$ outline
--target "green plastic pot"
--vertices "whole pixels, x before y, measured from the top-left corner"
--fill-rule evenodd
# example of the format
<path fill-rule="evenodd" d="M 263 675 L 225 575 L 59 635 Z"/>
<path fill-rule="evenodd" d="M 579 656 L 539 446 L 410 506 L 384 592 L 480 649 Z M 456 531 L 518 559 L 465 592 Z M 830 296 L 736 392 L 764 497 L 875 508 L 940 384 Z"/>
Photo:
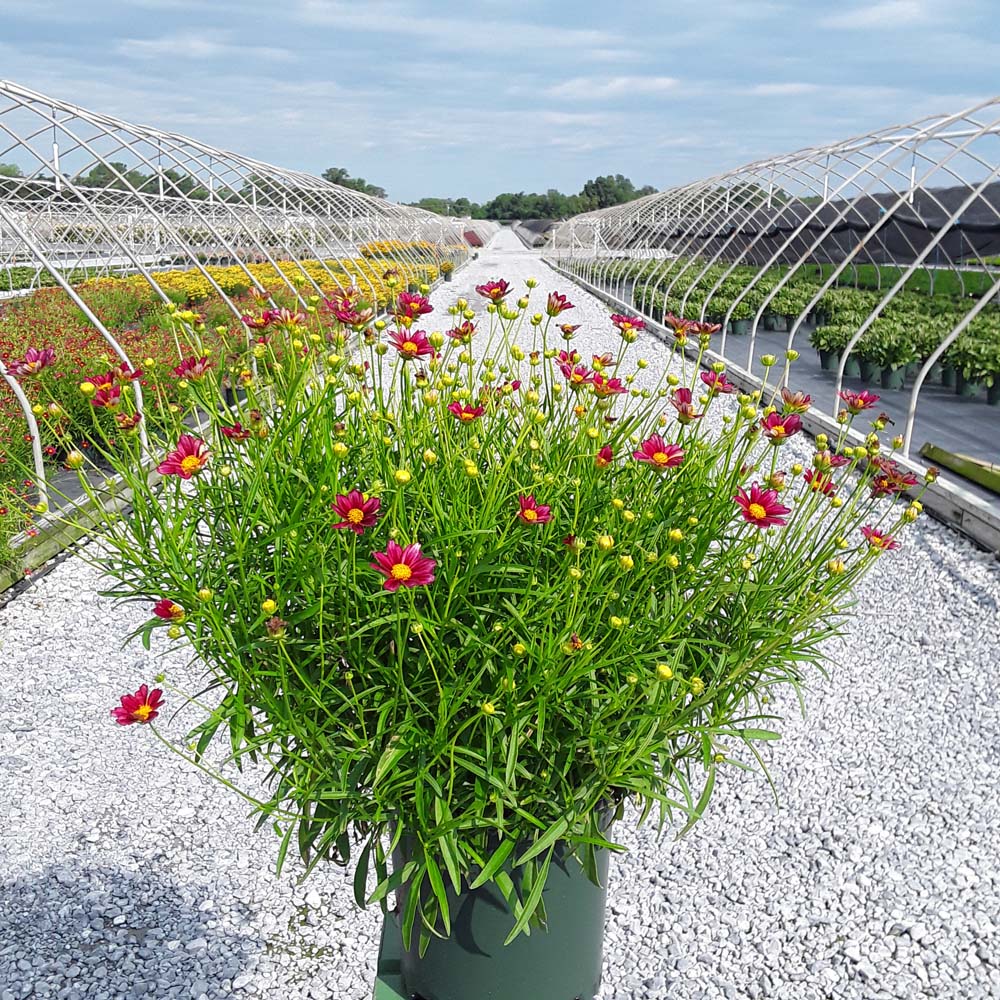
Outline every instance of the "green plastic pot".
<path fill-rule="evenodd" d="M 947 388 L 955 388 L 958 375 L 955 368 L 947 366 L 942 366 L 940 375 L 941 385 Z"/>
<path fill-rule="evenodd" d="M 870 385 L 876 385 L 881 384 L 881 379 L 882 367 L 878 363 L 865 359 L 860 360 L 860 376 L 864 381 Z"/>
<path fill-rule="evenodd" d="M 977 381 L 968 379 L 959 371 L 956 379 L 955 390 L 956 394 L 961 398 L 975 398 L 979 393 L 982 385 Z"/>
<path fill-rule="evenodd" d="M 987 388 L 987 403 L 991 406 L 1000 406 L 1000 375 L 994 375 L 994 380 L 992 385 Z"/>
<path fill-rule="evenodd" d="M 443 280 L 446 282 L 452 282 L 453 272 L 451 271 L 443 271 L 442 274 Z"/>
<path fill-rule="evenodd" d="M 742 336 L 749 334 L 751 326 L 751 320 L 747 319 L 738 319 L 732 321 L 732 331 L 733 335 Z"/>
<path fill-rule="evenodd" d="M 860 363 L 856 355 L 849 355 L 845 361 L 844 376 L 851 378 L 862 378 L 862 373 Z"/>
<path fill-rule="evenodd" d="M 906 374 L 906 368 L 900 368 L 886 367 L 881 370 L 880 383 L 883 390 L 894 390 L 898 391 L 904 389 Z"/>
<path fill-rule="evenodd" d="M 914 361 L 907 364 L 904 369 L 905 377 L 909 379 L 915 379 L 921 369 L 923 362 L 919 361 Z"/>
<path fill-rule="evenodd" d="M 779 332 L 787 332 L 786 317 L 771 313 L 764 313 L 763 320 L 764 329 L 768 331 Z"/>
<path fill-rule="evenodd" d="M 593 1000 L 601 983 L 606 894 L 609 851 L 597 852 L 599 886 L 590 881 L 579 862 L 559 845 L 553 858 L 543 896 L 548 929 L 532 928 L 530 936 L 520 935 L 508 945 L 503 944 L 515 922 L 504 898 L 491 884 L 456 896 L 446 879 L 451 915 L 451 936 L 446 939 L 432 937 L 423 958 L 419 954 L 418 934 L 415 929 L 409 950 L 402 946 L 398 913 L 406 906 L 407 887 L 397 891 L 398 912 L 388 914 L 383 934 L 383 953 L 396 947 L 399 955 L 398 972 L 403 997 L 425 1000 Z M 392 862 L 396 869 L 407 860 L 398 850 Z"/>
<path fill-rule="evenodd" d="M 935 380 L 940 381 L 941 377 L 942 377 L 943 367 L 940 362 L 935 362 L 931 367 L 928 372 L 925 382 Z"/>
<path fill-rule="evenodd" d="M 825 371 L 838 371 L 840 360 L 840 356 L 839 352 L 820 349 L 819 354 L 821 369 Z"/>

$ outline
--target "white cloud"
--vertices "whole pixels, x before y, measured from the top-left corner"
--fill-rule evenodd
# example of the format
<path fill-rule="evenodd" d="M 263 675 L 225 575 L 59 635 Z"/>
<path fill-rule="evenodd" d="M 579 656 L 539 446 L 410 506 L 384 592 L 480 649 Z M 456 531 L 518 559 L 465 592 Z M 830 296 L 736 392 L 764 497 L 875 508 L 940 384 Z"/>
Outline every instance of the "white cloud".
<path fill-rule="evenodd" d="M 674 91 L 680 83 L 676 78 L 663 76 L 618 76 L 607 78 L 581 76 L 573 78 L 549 87 L 545 92 L 548 96 L 562 99 L 579 100 L 602 100 L 635 95 L 654 95 Z"/>
<path fill-rule="evenodd" d="M 825 17 L 820 20 L 820 27 L 844 29 L 894 28 L 905 25 L 923 23 L 930 20 L 930 10 L 924 0 L 883 0 L 879 2 L 860 6 Z"/>
<path fill-rule="evenodd" d="M 230 41 L 224 36 L 213 37 L 207 33 L 170 33 L 156 38 L 144 39 L 129 38 L 121 40 L 116 47 L 117 54 L 128 57 L 150 59 L 163 57 L 202 60 L 237 58 L 247 60 L 290 61 L 295 57 L 289 49 L 265 46 L 246 46 Z"/>
<path fill-rule="evenodd" d="M 307 25 L 325 25 L 353 31 L 391 36 L 398 35 L 451 52 L 457 60 L 468 51 L 485 51 L 496 53 L 499 40 L 509 40 L 512 47 L 518 50 L 546 51 L 572 49 L 577 59 L 590 57 L 597 61 L 622 58 L 630 54 L 626 39 L 604 30 L 586 29 L 547 25 L 537 22 L 477 17 L 471 10 L 468 16 L 435 17 L 407 0 L 372 0 L 362 5 L 336 0 L 298 0 L 296 8 L 291 13 L 296 20 Z"/>
<path fill-rule="evenodd" d="M 747 93 L 752 96 L 771 97 L 792 96 L 815 93 L 821 89 L 819 85 L 805 82 L 786 82 L 784 83 L 758 84 L 750 88 Z"/>

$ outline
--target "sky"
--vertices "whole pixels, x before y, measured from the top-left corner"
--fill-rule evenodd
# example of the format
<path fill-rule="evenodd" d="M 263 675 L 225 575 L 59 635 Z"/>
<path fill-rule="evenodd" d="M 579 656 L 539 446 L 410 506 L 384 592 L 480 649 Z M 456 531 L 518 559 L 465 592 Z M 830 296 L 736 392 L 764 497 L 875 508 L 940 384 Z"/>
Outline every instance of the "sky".
<path fill-rule="evenodd" d="M 502 191 L 577 191 L 592 176 L 616 172 L 659 189 L 705 177 L 746 162 L 937 113 L 951 113 L 1000 92 L 1000 0 L 666 0 L 658 3 L 579 0 L 513 0 L 470 2 L 411 0 L 103 0 L 0 0 L 0 78 L 109 115 L 182 133 L 278 165 L 316 173 L 337 165 L 386 188 L 390 197 L 404 202 L 431 195 L 485 200 Z"/>

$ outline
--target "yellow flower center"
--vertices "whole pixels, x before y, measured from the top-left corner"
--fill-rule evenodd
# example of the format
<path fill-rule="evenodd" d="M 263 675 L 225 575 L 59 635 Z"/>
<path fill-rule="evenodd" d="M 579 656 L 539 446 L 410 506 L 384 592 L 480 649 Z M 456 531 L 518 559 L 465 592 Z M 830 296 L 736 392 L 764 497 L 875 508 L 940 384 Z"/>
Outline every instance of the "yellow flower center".
<path fill-rule="evenodd" d="M 771 428 L 772 437 L 784 437 L 786 432 L 784 425 L 776 425 Z"/>
<path fill-rule="evenodd" d="M 364 513 L 362 509 L 355 507 L 350 510 L 347 515 L 347 520 L 354 524 L 360 524 L 364 518 Z"/>
<path fill-rule="evenodd" d="M 412 341 L 405 341 L 402 346 L 402 352 L 408 354 L 416 354 L 418 350 L 418 345 Z"/>
<path fill-rule="evenodd" d="M 198 472 L 202 465 L 202 459 L 196 455 L 188 455 L 181 462 L 181 467 L 184 472 L 190 474 Z"/>
<path fill-rule="evenodd" d="M 146 721 L 149 717 L 153 710 L 151 705 L 144 703 L 134 710 L 133 715 L 141 721 Z"/>
<path fill-rule="evenodd" d="M 460 415 L 460 419 L 465 422 L 469 422 L 475 419 L 475 414 L 470 411 L 464 410 Z"/>
<path fill-rule="evenodd" d="M 665 453 L 661 451 L 654 452 L 653 459 L 656 464 L 662 465 L 667 464 L 669 460 L 669 456 Z"/>
<path fill-rule="evenodd" d="M 525 520 L 530 521 L 535 521 L 538 517 L 538 513 L 535 509 L 527 508 L 522 511 L 522 516 Z"/>
<path fill-rule="evenodd" d="M 403 581 L 409 580 L 412 575 L 412 571 L 410 567 L 404 563 L 397 563 L 392 566 L 391 573 L 393 579 Z"/>
<path fill-rule="evenodd" d="M 748 508 L 748 511 L 752 518 L 756 520 L 763 520 L 767 515 L 767 511 L 760 503 L 751 503 Z"/>

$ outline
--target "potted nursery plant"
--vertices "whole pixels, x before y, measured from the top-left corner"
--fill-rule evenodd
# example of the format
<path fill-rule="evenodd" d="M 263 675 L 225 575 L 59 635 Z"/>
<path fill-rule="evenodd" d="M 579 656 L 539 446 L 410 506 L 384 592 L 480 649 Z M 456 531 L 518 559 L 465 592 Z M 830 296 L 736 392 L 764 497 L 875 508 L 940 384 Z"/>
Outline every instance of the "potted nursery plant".
<path fill-rule="evenodd" d="M 444 281 L 451 283 L 455 265 L 451 260 L 443 260 L 440 265 L 440 272 Z"/>
<path fill-rule="evenodd" d="M 174 311 L 174 330 L 190 352 L 172 425 L 149 434 L 158 476 L 149 477 L 140 439 L 119 429 L 132 415 L 124 393 L 112 411 L 95 407 L 94 449 L 116 470 L 131 507 L 105 523 L 100 558 L 118 598 L 151 602 L 143 639 L 162 629 L 204 664 L 207 691 L 191 704 L 202 719 L 189 734 L 154 725 L 162 706 L 187 700 L 167 679 L 124 695 L 112 714 L 118 723 L 149 725 L 178 749 L 193 743 L 198 761 L 215 739 L 268 772 L 270 797 L 254 802 L 262 821 L 280 830 L 279 863 L 295 849 L 310 870 L 329 861 L 353 865 L 357 903 L 384 906 L 387 938 L 398 938 L 405 995 L 506 1000 L 593 998 L 599 986 L 607 866 L 620 822 L 654 812 L 686 829 L 700 817 L 728 768 L 760 760 L 756 745 L 779 736 L 767 694 L 775 684 L 801 685 L 855 583 L 921 508 L 893 501 L 916 484 L 872 433 L 863 447 L 849 443 L 848 428 L 878 401 L 873 394 L 844 392 L 840 434 L 818 438 L 811 468 L 786 460 L 782 444 L 800 432 L 809 397 L 780 388 L 790 362 L 764 357 L 769 377 L 760 392 L 738 395 L 721 365 L 652 372 L 637 353 L 641 319 L 611 316 L 606 354 L 585 358 L 573 349 L 572 303 L 554 291 L 534 313 L 529 295 L 498 279 L 478 287 L 485 313 L 459 300 L 441 333 L 422 330 L 432 306 L 421 294 L 399 293 L 387 325 L 348 290 L 311 314 L 289 307 L 246 318 L 257 328 L 245 354 L 209 355 L 196 328 Z M 713 328 L 693 322 L 674 334 L 707 350 Z M 221 378 L 238 374 L 247 399 L 226 399 Z M 81 455 L 80 486 L 98 499 Z"/>

